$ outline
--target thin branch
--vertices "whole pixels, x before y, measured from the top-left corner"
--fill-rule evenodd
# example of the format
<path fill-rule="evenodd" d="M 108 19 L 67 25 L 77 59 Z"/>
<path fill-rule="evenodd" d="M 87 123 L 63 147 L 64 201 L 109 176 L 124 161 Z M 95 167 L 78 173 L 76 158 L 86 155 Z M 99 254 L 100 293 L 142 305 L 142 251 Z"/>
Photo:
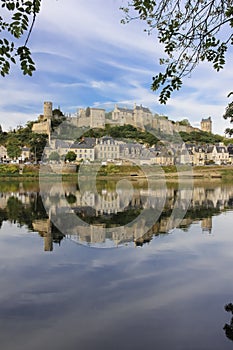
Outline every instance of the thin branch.
<path fill-rule="evenodd" d="M 30 28 L 28 32 L 27 38 L 26 38 L 24 46 L 27 46 L 27 44 L 31 35 L 35 22 L 36 18 L 36 14 L 35 1 L 37 0 L 33 0 L 33 17 L 32 22 Z"/>

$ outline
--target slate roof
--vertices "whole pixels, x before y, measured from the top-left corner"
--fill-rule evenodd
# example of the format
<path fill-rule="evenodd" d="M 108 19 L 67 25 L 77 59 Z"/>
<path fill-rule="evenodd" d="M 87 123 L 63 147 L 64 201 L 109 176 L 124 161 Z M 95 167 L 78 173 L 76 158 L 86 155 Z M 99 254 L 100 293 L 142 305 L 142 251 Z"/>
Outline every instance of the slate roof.
<path fill-rule="evenodd" d="M 144 107 L 141 105 L 140 106 L 136 106 L 135 110 L 136 109 L 137 110 L 141 110 L 145 113 L 150 113 L 152 112 L 148 109 L 150 108 Z"/>
<path fill-rule="evenodd" d="M 54 146 L 56 147 L 54 147 L 55 149 L 62 148 L 69 148 L 70 146 L 71 145 L 67 142 L 63 140 L 56 139 L 55 142 Z"/>
<path fill-rule="evenodd" d="M 96 139 L 94 138 L 88 137 L 86 137 L 81 140 L 82 141 L 76 142 L 70 146 L 70 149 L 90 149 L 94 148 L 94 147 L 96 143 Z"/>
<path fill-rule="evenodd" d="M 216 146 L 217 152 L 220 153 L 227 153 L 228 152 L 226 148 L 222 146 Z"/>
<path fill-rule="evenodd" d="M 209 118 L 202 118 L 202 122 L 207 122 L 211 121 L 211 117 L 207 117 Z"/>
<path fill-rule="evenodd" d="M 125 112 L 133 114 L 131 113 L 133 113 L 133 109 L 124 108 L 120 107 L 117 107 L 117 109 L 121 112 Z"/>

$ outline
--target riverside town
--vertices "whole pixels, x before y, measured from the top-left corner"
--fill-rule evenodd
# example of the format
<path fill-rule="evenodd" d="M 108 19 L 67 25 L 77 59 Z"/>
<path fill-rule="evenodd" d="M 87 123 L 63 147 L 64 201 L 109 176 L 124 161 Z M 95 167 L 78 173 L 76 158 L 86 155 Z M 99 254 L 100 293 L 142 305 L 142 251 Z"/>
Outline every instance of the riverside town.
<path fill-rule="evenodd" d="M 187 119 L 174 122 L 167 117 L 154 114 L 146 107 L 136 105 L 131 109 L 115 105 L 114 111 L 108 112 L 99 108 L 91 108 L 81 109 L 74 115 L 64 115 L 60 108 L 53 109 L 52 102 L 44 102 L 43 112 L 36 121 L 28 121 L 26 126 L 19 126 L 15 129 L 8 132 L 0 131 L 0 163 L 26 165 L 37 164 L 41 162 L 50 164 L 67 163 L 74 164 L 99 162 L 103 165 L 112 164 L 120 165 L 131 162 L 138 165 L 151 165 L 170 166 L 180 164 L 187 164 L 195 166 L 216 165 L 231 165 L 233 161 L 233 141 L 229 138 L 219 135 L 212 134 L 212 122 L 211 117 L 203 118 L 200 122 L 200 128 L 192 127 Z M 77 135 L 77 130 L 81 131 L 81 135 Z"/>
<path fill-rule="evenodd" d="M 0 350 L 233 350 L 233 87 L 233 0 L 175 0 L 75 0 L 63 1 L 0 0 L 0 271 Z"/>

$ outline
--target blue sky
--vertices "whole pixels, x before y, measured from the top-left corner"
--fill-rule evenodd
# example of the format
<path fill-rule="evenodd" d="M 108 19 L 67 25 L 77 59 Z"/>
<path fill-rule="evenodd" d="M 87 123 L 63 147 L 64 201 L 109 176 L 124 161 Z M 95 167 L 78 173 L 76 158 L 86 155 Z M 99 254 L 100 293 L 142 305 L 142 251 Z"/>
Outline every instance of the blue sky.
<path fill-rule="evenodd" d="M 150 90 L 153 75 L 157 74 L 161 68 L 158 64 L 159 58 L 163 56 L 161 47 L 158 43 L 155 35 L 149 36 L 143 31 L 144 27 L 143 23 L 133 22 L 123 26 L 120 22 L 123 15 L 119 7 L 126 4 L 127 0 L 43 0 L 41 13 L 37 19 L 35 27 L 30 40 L 30 45 L 34 60 L 37 66 L 37 70 L 31 78 L 23 76 L 19 68 L 13 67 L 10 77 L 0 78 L 0 123 L 4 130 L 24 124 L 29 120 L 36 120 L 39 114 L 43 113 L 43 101 L 52 101 L 54 108 L 59 106 L 63 112 L 73 114 L 79 109 L 87 106 L 104 108 L 108 111 L 113 110 L 115 103 L 123 106 L 132 107 L 135 102 L 150 108 L 152 112 L 166 115 L 173 120 L 188 118 L 193 126 L 199 127 L 201 119 L 211 116 L 213 121 L 213 132 L 223 134 L 226 127 L 230 124 L 222 118 L 226 105 L 230 102 L 226 95 L 232 90 L 233 72 L 230 62 L 232 62 L 232 52 L 229 52 L 226 67 L 222 72 L 216 73 L 208 63 L 200 64 L 191 77 L 184 80 L 183 88 L 179 92 L 174 94 L 166 106 L 161 106 L 158 101 L 158 94 Z"/>

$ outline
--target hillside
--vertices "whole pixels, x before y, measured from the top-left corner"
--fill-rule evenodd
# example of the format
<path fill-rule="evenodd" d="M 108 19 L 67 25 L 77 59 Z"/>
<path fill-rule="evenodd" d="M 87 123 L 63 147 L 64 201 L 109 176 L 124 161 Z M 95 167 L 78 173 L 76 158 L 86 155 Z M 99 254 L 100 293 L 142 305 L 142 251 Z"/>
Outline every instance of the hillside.
<path fill-rule="evenodd" d="M 152 129 L 149 131 L 143 131 L 136 128 L 131 125 L 115 126 L 106 125 L 105 129 L 92 129 L 83 134 L 87 137 L 92 137 L 99 138 L 106 135 L 113 137 L 115 139 L 119 139 L 125 141 L 131 140 L 146 144 L 150 146 L 155 145 L 160 141 L 180 142 L 181 138 L 185 142 L 191 143 L 202 144 L 214 144 L 220 142 L 224 142 L 225 138 L 223 136 L 217 135 L 203 131 L 191 131 L 190 133 L 186 132 L 174 132 L 174 135 L 163 133 Z M 229 139 L 227 139 L 227 140 L 229 144 Z"/>

